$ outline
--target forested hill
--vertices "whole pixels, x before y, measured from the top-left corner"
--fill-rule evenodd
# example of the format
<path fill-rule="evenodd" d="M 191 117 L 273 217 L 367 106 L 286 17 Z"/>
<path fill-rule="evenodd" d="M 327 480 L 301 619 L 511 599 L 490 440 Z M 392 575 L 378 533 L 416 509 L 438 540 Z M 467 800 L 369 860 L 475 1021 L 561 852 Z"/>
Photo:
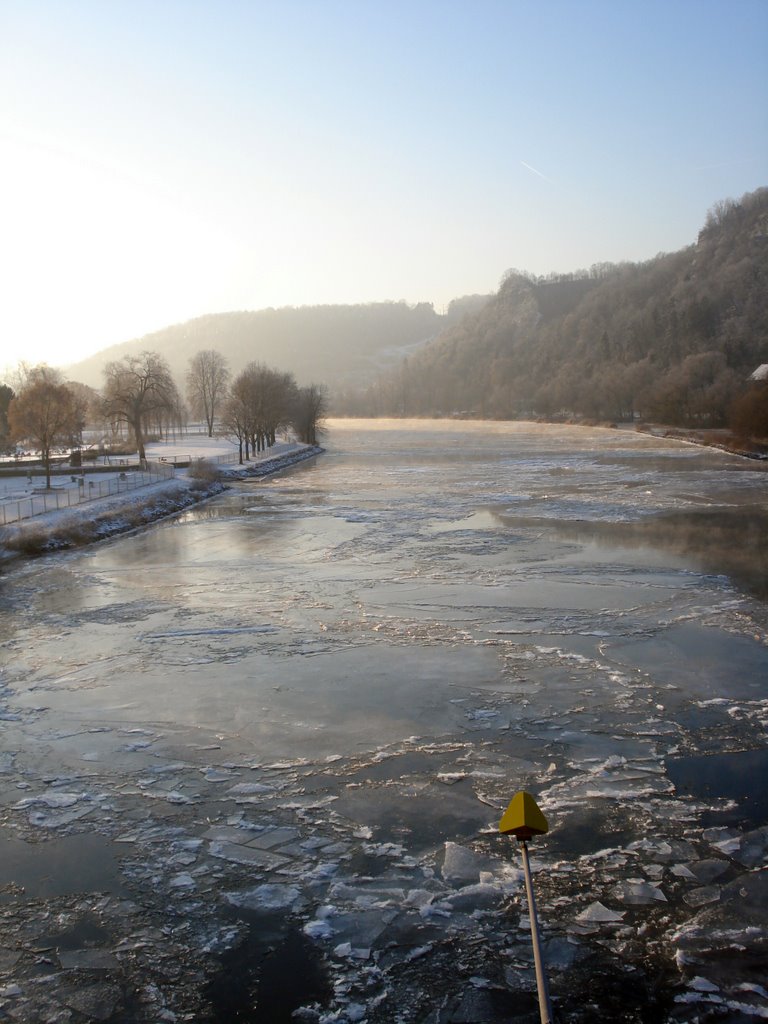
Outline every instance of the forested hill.
<path fill-rule="evenodd" d="M 635 413 L 659 422 L 718 426 L 756 366 L 768 362 L 768 189 L 761 189 L 739 200 L 718 203 L 710 212 L 696 243 L 679 252 L 661 255 L 643 264 L 597 265 L 588 272 L 539 278 L 510 271 L 496 295 L 446 330 L 362 395 L 345 394 L 341 411 L 413 415 L 462 414 L 496 417 L 575 415 L 597 420 L 630 419 Z"/>
<path fill-rule="evenodd" d="M 326 305 L 211 314 L 163 329 L 140 338 L 105 349 L 88 359 L 67 368 L 67 376 L 98 388 L 103 384 L 102 371 L 107 362 L 146 350 L 157 351 L 167 360 L 174 375 L 182 381 L 190 356 L 203 349 L 215 349 L 224 354 L 235 374 L 252 360 L 295 373 L 301 383 L 326 383 L 332 388 L 370 380 L 385 368 L 393 365 L 406 353 L 439 333 L 461 309 L 471 308 L 475 296 L 451 304 L 445 316 L 437 314 L 429 302 L 410 306 L 404 302 L 387 302 L 353 305 Z"/>

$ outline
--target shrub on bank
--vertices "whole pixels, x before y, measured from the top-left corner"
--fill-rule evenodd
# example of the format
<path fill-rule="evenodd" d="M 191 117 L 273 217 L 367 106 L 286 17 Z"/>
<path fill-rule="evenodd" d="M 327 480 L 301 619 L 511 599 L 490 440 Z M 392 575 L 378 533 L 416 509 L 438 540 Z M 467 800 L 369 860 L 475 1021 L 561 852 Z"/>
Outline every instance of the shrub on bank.
<path fill-rule="evenodd" d="M 191 463 L 188 474 L 192 489 L 196 491 L 204 490 L 221 480 L 221 472 L 216 464 L 205 459 L 199 459 Z"/>

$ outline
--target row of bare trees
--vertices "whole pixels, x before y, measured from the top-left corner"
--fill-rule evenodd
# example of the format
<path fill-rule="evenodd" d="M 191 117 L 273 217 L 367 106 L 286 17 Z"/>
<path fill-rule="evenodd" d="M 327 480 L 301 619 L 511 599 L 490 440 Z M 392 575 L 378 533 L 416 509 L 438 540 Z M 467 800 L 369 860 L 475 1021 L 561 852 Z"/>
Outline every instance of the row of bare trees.
<path fill-rule="evenodd" d="M 317 444 L 319 424 L 325 411 L 326 398 L 324 389 L 314 384 L 300 389 L 291 373 L 277 371 L 259 362 L 251 362 L 232 380 L 226 359 L 216 350 L 202 350 L 190 359 L 186 380 L 187 392 L 193 411 L 205 420 L 209 436 L 213 436 L 214 426 L 218 421 L 220 430 L 237 441 L 241 463 L 254 453 L 261 452 L 275 443 L 277 432 L 292 425 L 299 440 L 308 444 Z"/>
<path fill-rule="evenodd" d="M 41 453 L 49 488 L 51 455 L 55 446 L 80 444 L 87 419 L 107 424 L 115 435 L 125 425 L 134 439 L 140 460 L 146 458 L 146 437 L 151 433 L 167 434 L 172 426 L 179 425 L 187 418 L 184 403 L 165 358 L 155 352 L 147 351 L 108 363 L 104 371 L 104 387 L 100 394 L 84 385 L 65 381 L 60 372 L 47 366 L 30 368 L 22 363 L 17 374 L 16 390 L 5 384 L 0 387 L 0 441 L 31 441 Z M 204 418 L 209 437 L 216 429 L 239 442 L 240 461 L 275 444 L 277 432 L 292 426 L 301 442 L 316 444 L 319 424 L 325 409 L 325 390 L 315 385 L 299 389 L 291 373 L 283 373 L 252 362 L 230 383 L 230 372 L 224 356 L 213 350 L 204 350 L 190 358 L 186 381 L 187 394 L 193 413 Z"/>

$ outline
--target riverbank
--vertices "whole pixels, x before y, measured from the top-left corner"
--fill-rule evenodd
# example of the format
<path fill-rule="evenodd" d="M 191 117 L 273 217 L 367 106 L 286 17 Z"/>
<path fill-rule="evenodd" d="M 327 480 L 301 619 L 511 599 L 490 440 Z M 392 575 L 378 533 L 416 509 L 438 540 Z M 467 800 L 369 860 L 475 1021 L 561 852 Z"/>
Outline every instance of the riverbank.
<path fill-rule="evenodd" d="M 760 442 L 736 436 L 731 431 L 724 429 L 704 429 L 700 430 L 656 425 L 649 425 L 633 428 L 639 432 L 682 441 L 700 446 L 713 448 L 734 455 L 755 460 L 768 460 L 768 445 Z"/>
<path fill-rule="evenodd" d="M 50 512 L 3 528 L 0 532 L 0 563 L 7 563 L 16 559 L 79 547 L 136 530 L 169 517 L 220 493 L 228 487 L 227 481 L 266 477 L 322 453 L 323 449 L 316 446 L 299 446 L 247 465 L 225 466 L 217 464 L 214 456 L 191 470 L 180 471 L 174 479 L 156 483 L 137 491 L 96 500 L 73 508 Z"/>

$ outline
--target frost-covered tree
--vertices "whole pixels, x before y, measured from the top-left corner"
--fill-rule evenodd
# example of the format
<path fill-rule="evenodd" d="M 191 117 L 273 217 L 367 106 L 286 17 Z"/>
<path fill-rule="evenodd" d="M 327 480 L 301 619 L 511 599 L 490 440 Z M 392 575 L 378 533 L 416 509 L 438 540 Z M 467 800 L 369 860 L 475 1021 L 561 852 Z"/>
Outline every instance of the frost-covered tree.
<path fill-rule="evenodd" d="M 293 425 L 299 440 L 306 444 L 316 445 L 321 422 L 327 408 L 327 398 L 325 388 L 314 384 L 298 389 L 294 404 Z"/>
<path fill-rule="evenodd" d="M 187 394 L 194 414 L 203 416 L 206 422 L 209 437 L 213 437 L 213 427 L 216 416 L 219 411 L 226 396 L 230 373 L 225 357 L 218 350 L 206 349 L 198 352 L 190 358 L 186 379 L 187 385 Z"/>
<path fill-rule="evenodd" d="M 25 384 L 10 402 L 8 409 L 8 423 L 10 435 L 16 440 L 27 440 L 40 450 L 46 473 L 46 487 L 51 488 L 51 450 L 57 444 L 70 441 L 79 428 L 78 406 L 72 391 L 62 380 L 58 372 L 47 367 L 37 367 L 28 374 Z"/>
<path fill-rule="evenodd" d="M 298 390 L 292 374 L 275 370 L 253 361 L 234 380 L 222 414 L 222 427 L 227 434 L 238 441 L 241 461 L 250 457 L 250 452 L 261 451 L 274 444 L 278 430 L 292 423 Z"/>
<path fill-rule="evenodd" d="M 144 438 L 147 424 L 158 419 L 162 414 L 171 413 L 179 406 L 178 392 L 166 360 L 156 352 L 146 351 L 137 356 L 127 356 L 121 360 L 108 363 L 104 371 L 103 411 L 105 416 L 114 422 L 122 421 L 127 423 L 134 435 L 140 460 L 146 458 Z"/>
<path fill-rule="evenodd" d="M 238 443 L 239 455 L 239 463 L 243 465 L 244 457 L 248 459 L 251 424 L 248 400 L 246 390 L 242 380 L 239 376 L 235 381 L 223 407 L 220 422 L 222 430 L 227 436 L 235 439 Z"/>

